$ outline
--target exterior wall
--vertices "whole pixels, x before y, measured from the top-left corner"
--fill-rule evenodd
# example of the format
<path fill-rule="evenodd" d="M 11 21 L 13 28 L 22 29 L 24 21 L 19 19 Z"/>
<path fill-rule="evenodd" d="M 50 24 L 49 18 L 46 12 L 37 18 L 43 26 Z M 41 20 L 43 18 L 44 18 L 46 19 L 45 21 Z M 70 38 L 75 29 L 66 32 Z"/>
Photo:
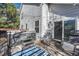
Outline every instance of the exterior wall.
<path fill-rule="evenodd" d="M 43 36 L 47 29 L 48 24 L 47 26 L 48 14 L 48 5 L 46 4 L 41 4 L 40 6 L 28 4 L 30 5 L 27 4 L 24 4 L 22 8 L 21 14 L 20 17 L 21 15 L 20 22 L 20 29 L 24 28 L 22 29 L 25 30 L 26 30 L 26 23 L 27 25 L 27 29 L 30 31 L 35 31 L 35 21 L 39 20 L 39 33 L 37 33 L 37 36 L 40 36 L 38 35 Z M 23 26 L 22 27 L 22 25 L 23 25 Z"/>
<path fill-rule="evenodd" d="M 24 28 L 22 29 L 25 30 L 26 30 L 26 23 L 27 25 L 27 30 L 30 31 L 35 31 L 35 20 L 37 20 L 40 15 L 40 7 L 36 5 L 23 4 L 22 11 L 21 9 L 21 13 L 20 17 L 21 15 L 20 22 L 20 29 Z M 23 25 L 23 26 L 22 27 L 22 25 Z"/>
<path fill-rule="evenodd" d="M 54 14 L 53 13 L 54 12 L 49 12 L 52 13 L 51 16 L 50 17 L 52 18 L 49 18 L 53 21 L 51 21 L 53 25 L 52 28 L 52 38 L 54 38 L 54 33 L 53 35 L 54 31 L 54 22 L 61 21 L 62 21 L 62 40 L 64 37 L 64 21 L 76 19 L 75 20 L 77 19 L 72 17 L 67 17 Z M 77 24 L 77 25 L 76 24 L 77 28 L 78 30 L 78 26 L 77 27 L 78 24 L 78 21 Z"/>
<path fill-rule="evenodd" d="M 64 21 L 71 20 L 75 19 L 76 20 L 79 18 L 71 17 L 64 16 L 57 14 L 55 14 L 53 10 L 52 12 L 50 9 L 50 19 L 53 25 L 52 28 L 52 38 L 54 38 L 54 22 L 61 21 L 62 21 L 62 40 L 65 40 L 63 39 L 64 37 Z M 77 20 L 77 24 L 75 24 L 77 28 L 78 31 L 79 29 L 78 28 L 78 24 L 79 24 Z M 53 7 L 49 8 L 52 9 L 52 8 Z M 75 29 L 76 29 L 76 28 L 75 27 Z"/>
<path fill-rule="evenodd" d="M 55 6 L 57 5 L 51 5 L 53 4 L 49 5 L 44 3 L 43 4 L 39 4 L 39 5 L 38 7 L 36 3 L 36 5 L 31 4 L 33 5 L 29 4 L 24 4 L 22 8 L 21 14 L 20 17 L 21 15 L 20 22 L 20 29 L 22 29 L 22 26 L 25 31 L 26 29 L 26 23 L 27 25 L 27 29 L 30 31 L 35 31 L 35 21 L 39 20 L 39 33 L 37 33 L 37 36 L 39 36 L 39 35 L 43 37 L 48 29 L 49 29 L 48 27 L 48 23 L 51 22 L 52 22 L 52 25 L 50 29 L 53 31 L 52 32 L 52 38 L 54 38 L 54 22 L 59 21 L 63 21 L 62 30 L 62 40 L 64 37 L 64 21 L 72 19 L 75 19 L 73 18 L 77 19 L 76 29 L 79 30 L 79 21 L 78 20 L 79 18 L 74 18 L 77 16 L 74 16 L 75 14 L 72 15 L 75 17 L 71 17 L 72 13 L 71 14 L 65 14 L 63 10 L 66 9 L 70 8 L 70 6 L 73 10 L 73 6 L 71 5 L 67 6 L 69 5 L 66 6 L 66 5 L 61 6 L 63 5 L 59 5 Z M 59 12 L 57 13 L 55 15 L 55 12 Z M 76 13 L 76 8 L 75 11 Z M 69 15 L 70 17 L 67 16 Z"/>

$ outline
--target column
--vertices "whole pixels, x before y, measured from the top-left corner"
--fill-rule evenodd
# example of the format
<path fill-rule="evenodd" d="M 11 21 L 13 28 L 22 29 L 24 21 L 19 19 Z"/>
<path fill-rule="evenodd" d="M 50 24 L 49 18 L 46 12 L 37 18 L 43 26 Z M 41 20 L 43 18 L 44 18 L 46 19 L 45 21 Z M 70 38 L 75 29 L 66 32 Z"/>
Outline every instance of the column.
<path fill-rule="evenodd" d="M 79 30 L 79 17 L 76 17 L 75 24 L 75 30 Z"/>
<path fill-rule="evenodd" d="M 43 37 L 48 28 L 48 23 L 47 25 L 48 21 L 48 4 L 43 3 L 42 6 L 42 14 L 41 27 L 42 30 L 41 31 L 41 36 Z"/>

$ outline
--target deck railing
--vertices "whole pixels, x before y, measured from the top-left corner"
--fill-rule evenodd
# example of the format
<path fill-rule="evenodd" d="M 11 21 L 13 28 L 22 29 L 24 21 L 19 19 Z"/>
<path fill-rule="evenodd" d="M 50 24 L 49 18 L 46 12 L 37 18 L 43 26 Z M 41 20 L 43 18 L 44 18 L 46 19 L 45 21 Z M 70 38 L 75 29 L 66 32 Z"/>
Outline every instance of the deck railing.
<path fill-rule="evenodd" d="M 20 32 L 12 34 L 11 31 L 8 35 L 7 41 L 0 45 L 0 55 L 9 55 L 10 56 L 13 52 L 12 51 L 12 47 L 16 47 L 17 45 L 21 45 L 25 43 L 25 45 L 31 44 L 33 39 L 34 41 L 36 38 L 36 36 L 34 32 Z M 24 48 L 23 46 L 22 49 Z"/>

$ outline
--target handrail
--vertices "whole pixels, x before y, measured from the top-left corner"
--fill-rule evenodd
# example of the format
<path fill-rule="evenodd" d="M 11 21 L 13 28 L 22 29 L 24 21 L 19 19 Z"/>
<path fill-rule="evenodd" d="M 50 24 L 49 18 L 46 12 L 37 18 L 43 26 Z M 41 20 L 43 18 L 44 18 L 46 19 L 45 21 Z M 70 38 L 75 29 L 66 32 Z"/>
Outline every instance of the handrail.
<path fill-rule="evenodd" d="M 0 44 L 0 53 L 5 52 L 3 54 L 8 54 L 7 49 L 10 49 L 11 50 L 11 47 L 14 47 L 20 44 L 22 44 L 23 45 L 23 43 L 31 41 L 30 39 L 32 39 L 32 38 L 36 38 L 36 37 L 34 37 L 34 35 L 32 35 L 33 33 L 31 32 L 31 33 L 27 33 L 27 32 L 17 32 L 17 33 L 12 34 L 10 33 L 10 35 L 11 36 L 10 39 L 7 39 L 7 41 L 5 41 L 4 43 Z M 11 41 L 9 41 L 9 42 L 12 42 L 10 43 L 10 46 L 8 46 L 9 45 L 8 43 L 8 40 L 11 40 Z M 26 41 L 24 41 L 25 39 Z M 30 44 L 30 43 L 27 43 Z M 29 36 L 31 36 L 29 37 Z M 22 39 L 24 39 L 22 40 Z M 12 53 L 11 51 L 10 51 Z M 32 37 L 33 36 L 33 37 Z M 23 49 L 23 48 L 22 49 Z"/>

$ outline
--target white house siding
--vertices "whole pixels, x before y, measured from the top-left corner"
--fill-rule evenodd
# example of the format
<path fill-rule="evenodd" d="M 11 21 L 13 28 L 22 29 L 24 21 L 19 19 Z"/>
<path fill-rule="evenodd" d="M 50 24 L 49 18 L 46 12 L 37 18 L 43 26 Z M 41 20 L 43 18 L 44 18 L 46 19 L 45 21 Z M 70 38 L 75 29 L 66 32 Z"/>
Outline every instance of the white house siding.
<path fill-rule="evenodd" d="M 35 31 L 35 20 L 39 18 L 37 17 L 40 17 L 40 7 L 36 5 L 27 4 L 23 4 L 23 6 L 21 12 L 20 25 L 20 29 L 22 29 L 21 25 L 22 26 L 23 24 L 23 29 L 26 30 L 26 23 L 27 25 L 27 30 L 30 31 Z"/>
<path fill-rule="evenodd" d="M 76 24 L 77 22 L 76 27 L 77 25 L 76 30 L 79 30 L 79 18 L 77 18 L 75 17 L 79 15 L 79 8 L 78 7 L 79 5 L 75 6 L 72 5 L 74 4 L 66 4 L 68 5 L 64 4 L 63 5 L 61 4 L 49 4 L 51 5 L 43 3 L 41 5 L 40 3 L 38 7 L 37 3 L 36 5 L 34 4 L 35 5 L 31 4 L 23 4 L 23 7 L 22 8 L 20 22 L 21 20 L 20 24 L 20 28 L 21 30 L 21 25 L 23 25 L 23 29 L 27 30 L 26 29 L 26 23 L 27 25 L 27 29 L 30 31 L 35 31 L 35 21 L 38 20 L 39 20 L 40 24 L 39 22 L 40 26 L 39 28 L 40 28 L 39 32 L 40 30 L 39 34 L 43 37 L 45 33 L 49 28 L 48 27 L 48 22 L 50 22 L 51 21 L 53 25 L 51 26 L 52 28 L 52 38 L 54 38 L 54 22 L 59 21 L 64 21 L 72 19 L 70 20 L 75 19 L 77 20 Z M 62 38 L 64 38 L 64 25 L 62 25 L 63 28 L 62 31 L 63 29 L 62 33 L 63 31 L 62 36 L 63 34 Z M 38 36 L 38 33 L 37 34 Z"/>
<path fill-rule="evenodd" d="M 23 30 L 26 30 L 26 23 L 27 25 L 27 31 L 34 31 L 35 33 L 35 21 L 39 20 L 39 33 L 36 33 L 36 38 L 38 38 L 39 37 L 41 32 L 40 33 L 41 29 L 41 9 L 40 4 L 36 5 L 38 4 L 23 4 L 23 5 L 20 16 L 21 16 L 20 21 L 20 29 L 22 29 L 21 26 L 23 25 Z"/>

